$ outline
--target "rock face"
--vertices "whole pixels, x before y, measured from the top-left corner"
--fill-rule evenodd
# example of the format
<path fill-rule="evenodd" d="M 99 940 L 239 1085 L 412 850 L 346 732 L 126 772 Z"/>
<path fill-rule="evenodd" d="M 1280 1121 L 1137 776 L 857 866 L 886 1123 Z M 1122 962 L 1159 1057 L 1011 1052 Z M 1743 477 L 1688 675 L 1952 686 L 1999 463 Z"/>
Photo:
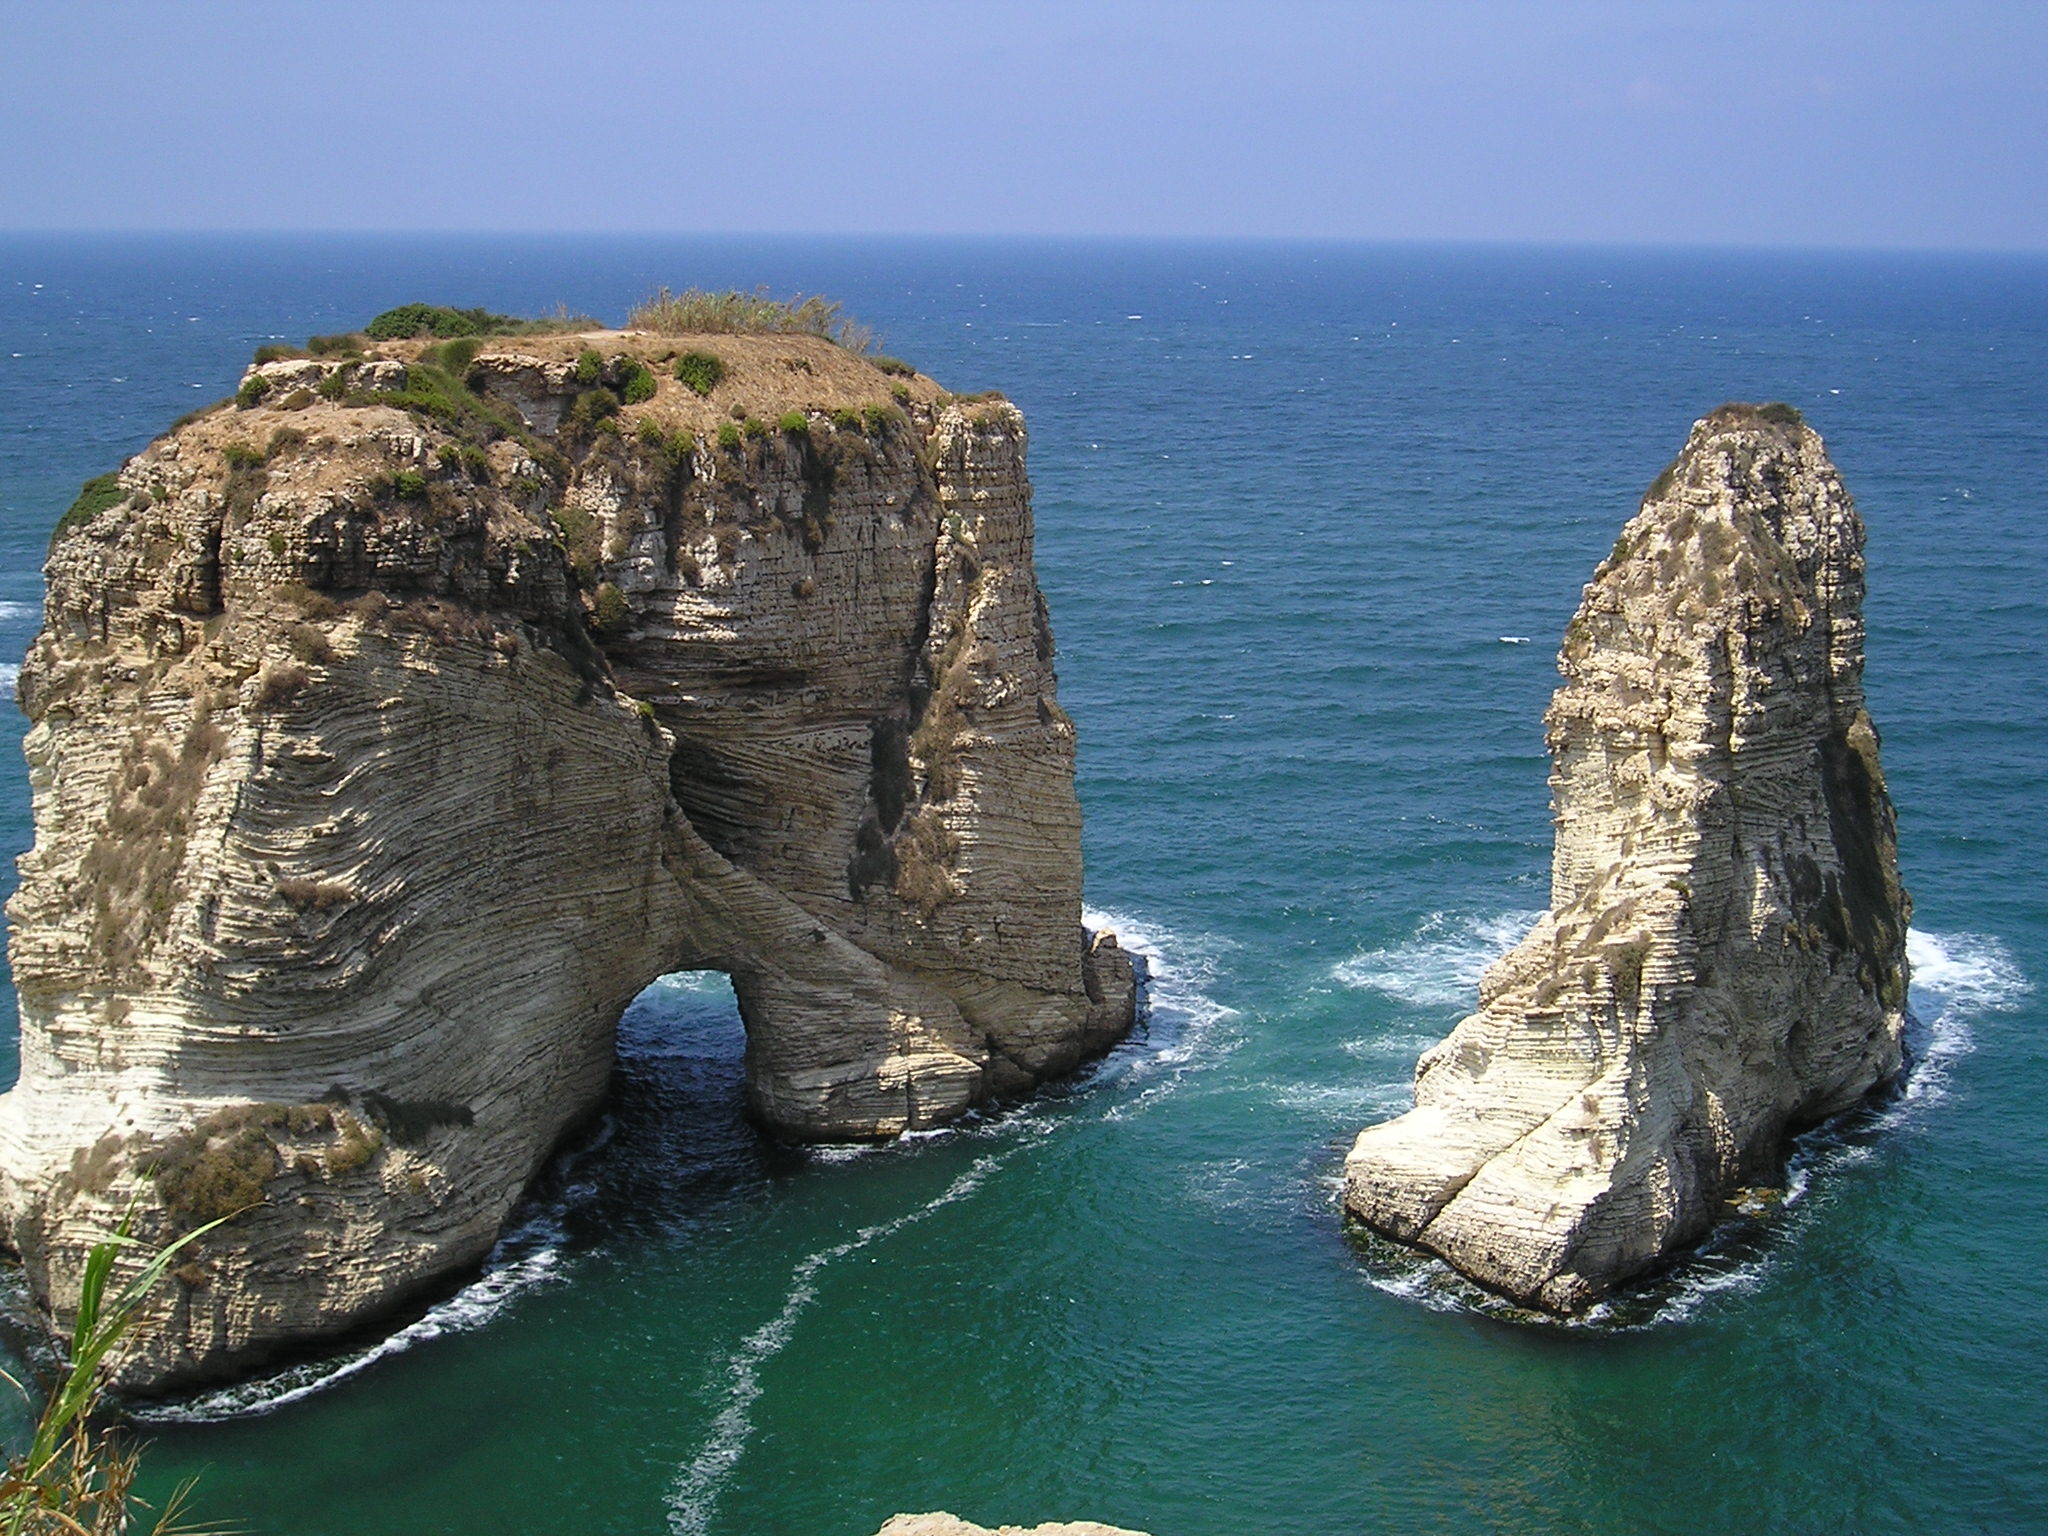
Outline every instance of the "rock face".
<path fill-rule="evenodd" d="M 227 1374 L 371 1318 L 478 1261 L 549 1150 L 602 1100 L 621 1010 L 656 975 L 692 967 L 729 972 L 745 1019 L 751 1105 L 772 1131 L 797 1140 L 888 1137 L 1069 1070 L 1131 1026 L 1135 977 L 1112 935 L 1083 932 L 1073 726 L 1057 706 L 1048 615 L 1035 583 L 1024 420 L 1000 399 L 960 402 L 811 336 L 667 338 L 607 333 L 442 347 L 393 342 L 357 360 L 294 359 L 254 369 L 239 398 L 160 439 L 120 470 L 121 502 L 59 531 L 48 563 L 45 625 L 21 673 L 37 835 L 9 910 L 22 1020 L 22 1079 L 0 1102 L 0 1208 L 38 1296 L 65 1317 L 87 1244 L 135 1200 L 141 1234 L 158 1238 L 253 1204 L 201 1247 L 126 1375 L 147 1390 Z M 685 346 L 720 356 L 725 377 L 701 397 L 666 365 Z"/>
<path fill-rule="evenodd" d="M 1478 1010 L 1420 1059 L 1412 1111 L 1363 1132 L 1347 1160 L 1346 1207 L 1375 1230 L 1438 1253 L 1473 1279 L 1522 1303 L 1569 1312 L 1706 1233 L 1733 1190 L 1777 1179 L 1788 1133 L 1850 1107 L 1900 1067 L 1909 904 L 1896 872 L 1895 825 L 1862 692 L 1863 529 L 1818 437 L 1787 407 L 1726 406 L 1701 421 L 1588 585 L 1558 660 L 1564 679 L 1547 714 L 1556 831 L 1550 912 L 1482 979 Z"/>

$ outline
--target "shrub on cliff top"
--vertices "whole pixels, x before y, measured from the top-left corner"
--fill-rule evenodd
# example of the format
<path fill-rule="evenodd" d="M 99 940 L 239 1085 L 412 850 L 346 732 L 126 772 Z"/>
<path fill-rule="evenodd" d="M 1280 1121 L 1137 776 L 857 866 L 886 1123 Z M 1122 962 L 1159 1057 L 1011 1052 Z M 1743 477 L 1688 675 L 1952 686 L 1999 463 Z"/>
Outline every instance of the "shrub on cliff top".
<path fill-rule="evenodd" d="M 596 328 L 597 322 L 587 315 L 572 314 L 562 305 L 552 317 L 526 318 L 495 313 L 483 308 L 467 308 L 411 303 L 383 312 L 371 321 L 363 333 L 373 340 L 395 340 L 422 337 L 449 338 L 545 334 Z M 354 338 L 318 338 L 314 340 L 350 340 Z"/>
<path fill-rule="evenodd" d="M 628 405 L 642 403 L 653 398 L 657 391 L 657 383 L 653 374 L 637 360 L 627 359 L 621 370 L 621 392 L 624 403 Z"/>
<path fill-rule="evenodd" d="M 52 532 L 52 546 L 68 531 L 89 521 L 121 500 L 123 495 L 116 472 L 110 472 L 85 481 L 76 499 L 58 521 Z"/>
<path fill-rule="evenodd" d="M 674 377 L 701 397 L 708 396 L 723 379 L 726 371 L 722 360 L 709 352 L 691 351 L 683 354 L 674 365 Z"/>
<path fill-rule="evenodd" d="M 410 303 L 386 311 L 373 318 L 365 329 L 365 334 L 373 340 L 406 339 L 423 336 L 446 338 L 477 336 L 517 323 L 514 317 L 494 314 L 481 308 L 461 310 L 445 306 Z"/>
<path fill-rule="evenodd" d="M 774 299 L 764 286 L 747 295 L 735 290 L 716 292 L 693 288 L 677 293 L 664 286 L 628 314 L 628 327 L 659 334 L 725 333 L 744 334 L 806 334 L 820 336 L 860 355 L 869 351 L 874 341 L 873 331 L 845 316 L 841 304 L 818 295 L 794 295 L 788 300 Z"/>

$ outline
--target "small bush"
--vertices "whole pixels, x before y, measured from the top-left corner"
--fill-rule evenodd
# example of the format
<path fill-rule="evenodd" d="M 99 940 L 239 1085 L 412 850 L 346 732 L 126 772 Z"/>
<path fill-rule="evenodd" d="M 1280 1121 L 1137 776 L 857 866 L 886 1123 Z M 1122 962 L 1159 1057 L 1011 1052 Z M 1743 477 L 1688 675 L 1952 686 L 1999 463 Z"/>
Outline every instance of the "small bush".
<path fill-rule="evenodd" d="M 420 501 L 426 497 L 428 484 L 424 475 L 414 470 L 400 470 L 393 476 L 393 491 L 399 499 Z"/>
<path fill-rule="evenodd" d="M 302 349 L 282 344 L 272 343 L 259 346 L 253 355 L 253 362 L 258 365 L 271 362 L 303 357 L 306 352 Z"/>
<path fill-rule="evenodd" d="M 658 422 L 651 418 L 642 418 L 636 429 L 636 438 L 644 446 L 658 450 L 664 445 L 663 432 Z"/>
<path fill-rule="evenodd" d="M 608 389 L 599 387 L 585 390 L 574 401 L 563 419 L 563 429 L 572 436 L 598 429 L 605 420 L 614 416 L 621 407 L 620 399 Z"/>
<path fill-rule="evenodd" d="M 636 360 L 629 360 L 623 369 L 622 390 L 623 402 L 628 405 L 637 404 L 653 399 L 657 392 L 657 383 L 653 374 L 642 364 Z"/>
<path fill-rule="evenodd" d="M 480 342 L 475 337 L 465 337 L 435 344 L 422 350 L 416 363 L 440 369 L 459 378 L 466 373 L 480 348 Z"/>
<path fill-rule="evenodd" d="M 259 373 L 245 379 L 237 390 L 234 399 L 239 409 L 250 409 L 259 404 L 272 388 L 272 381 Z"/>
<path fill-rule="evenodd" d="M 603 582 L 596 588 L 593 603 L 593 626 L 601 636 L 610 636 L 622 633 L 632 622 L 632 610 L 621 589 L 611 582 Z"/>
<path fill-rule="evenodd" d="M 878 369 L 885 374 L 908 378 L 915 376 L 916 370 L 913 366 L 897 358 L 881 355 L 871 356 L 869 361 Z"/>
<path fill-rule="evenodd" d="M 221 450 L 223 459 L 231 471 L 261 467 L 265 461 L 265 454 L 247 443 L 237 441 L 226 444 Z"/>
<path fill-rule="evenodd" d="M 331 660 L 333 655 L 331 643 L 324 631 L 310 624 L 293 624 L 288 632 L 288 643 L 295 657 L 302 662 L 323 664 Z"/>
<path fill-rule="evenodd" d="M 727 374 L 722 360 L 712 353 L 698 351 L 685 352 L 676 362 L 673 371 L 676 379 L 701 397 L 707 397 Z"/>
<path fill-rule="evenodd" d="M 748 415 L 739 424 L 743 435 L 749 439 L 758 439 L 768 436 L 769 426 L 765 421 Z"/>
<path fill-rule="evenodd" d="M 295 411 L 304 409 L 315 403 L 317 397 L 312 389 L 301 387 L 293 390 L 279 402 L 278 409 L 286 411 Z"/>
<path fill-rule="evenodd" d="M 778 420 L 777 425 L 780 431 L 787 435 L 803 437 L 809 435 L 810 425 L 808 416 L 801 410 L 793 409 L 784 413 Z"/>
<path fill-rule="evenodd" d="M 267 708 L 288 701 L 309 683 L 311 677 L 305 667 L 296 663 L 274 662 L 265 666 L 261 675 L 254 703 L 256 708 Z"/>
<path fill-rule="evenodd" d="M 1803 413 L 1795 407 L 1783 402 L 1771 402 L 1758 407 L 1756 414 L 1763 421 L 1779 426 L 1796 428 L 1804 425 Z"/>
<path fill-rule="evenodd" d="M 52 535 L 52 544 L 73 528 L 84 524 L 121 501 L 123 496 L 117 472 L 110 472 L 85 481 L 76 499 L 58 521 Z"/>
<path fill-rule="evenodd" d="M 737 424 L 728 420 L 718 425 L 717 440 L 719 448 L 729 451 L 737 450 L 741 446 L 742 436 Z"/>
<path fill-rule="evenodd" d="M 185 1231 L 264 1202 L 264 1185 L 281 1171 L 277 1148 L 269 1132 L 287 1126 L 291 1112 L 285 1105 L 260 1103 L 232 1106 L 213 1113 L 139 1162 L 140 1170 L 152 1178 L 173 1222 Z"/>
<path fill-rule="evenodd" d="M 406 339 L 423 336 L 446 338 L 475 336 L 518 326 L 520 322 L 514 317 L 495 314 L 480 308 L 458 310 L 450 307 L 413 303 L 387 310 L 373 319 L 365 329 L 365 334 L 373 340 Z"/>
<path fill-rule="evenodd" d="M 323 912 L 356 899 L 354 890 L 344 882 L 305 877 L 285 876 L 275 878 L 275 887 L 281 897 L 298 912 Z"/>
<path fill-rule="evenodd" d="M 275 595 L 291 605 L 304 617 L 315 620 L 331 619 L 340 611 L 334 600 L 321 593 L 314 591 L 301 582 L 294 580 L 281 583 L 274 589 Z"/>
<path fill-rule="evenodd" d="M 355 333 L 340 333 L 328 335 L 316 335 L 309 339 L 307 349 L 314 357 L 331 357 L 352 354 L 359 354 L 362 350 L 363 337 Z"/>
<path fill-rule="evenodd" d="M 587 349 L 579 353 L 572 378 L 580 385 L 593 386 L 601 382 L 604 361 L 600 353 L 592 349 Z"/>
<path fill-rule="evenodd" d="M 602 557 L 602 529 L 598 522 L 581 506 L 566 504 L 551 511 L 552 520 L 561 532 L 572 570 L 581 581 L 587 582 L 593 577 Z"/>
<path fill-rule="evenodd" d="M 862 426 L 862 419 L 859 411 L 849 407 L 837 407 L 830 412 L 830 420 L 835 428 L 844 431 L 859 431 Z"/>
<path fill-rule="evenodd" d="M 489 457 L 483 450 L 467 442 L 447 442 L 440 445 L 436 452 L 437 460 L 443 470 L 451 474 L 463 474 L 475 481 L 488 483 L 491 477 Z"/>
<path fill-rule="evenodd" d="M 890 386 L 890 392 L 892 397 L 898 404 L 907 406 L 911 402 L 912 396 L 909 386 L 899 381 Z"/>
<path fill-rule="evenodd" d="M 349 371 L 347 367 L 338 368 L 324 376 L 316 388 L 316 392 L 320 397 L 331 401 L 340 399 L 347 393 L 349 385 Z"/>

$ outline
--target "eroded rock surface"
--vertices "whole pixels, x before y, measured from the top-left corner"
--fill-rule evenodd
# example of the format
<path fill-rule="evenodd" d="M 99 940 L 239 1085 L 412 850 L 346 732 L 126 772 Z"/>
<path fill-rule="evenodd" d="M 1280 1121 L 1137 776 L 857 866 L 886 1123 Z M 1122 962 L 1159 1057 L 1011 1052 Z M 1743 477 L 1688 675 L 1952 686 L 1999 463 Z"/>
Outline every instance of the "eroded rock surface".
<path fill-rule="evenodd" d="M 730 972 L 748 1031 L 748 1093 L 761 1120 L 792 1139 L 865 1139 L 936 1124 L 1106 1050 L 1132 1023 L 1135 977 L 1113 937 L 1083 932 L 1073 727 L 1057 705 L 1049 622 L 1035 583 L 1024 420 L 1001 400 L 958 401 L 809 336 L 665 338 L 612 333 L 267 363 L 240 398 L 157 441 L 120 470 L 121 502 L 60 531 L 48 562 L 45 624 L 21 673 L 37 835 L 9 910 L 22 1020 L 22 1079 L 0 1102 L 0 1205 L 37 1295 L 65 1317 L 86 1246 L 135 1201 L 142 1235 L 159 1238 L 254 1203 L 194 1257 L 126 1375 L 144 1388 L 221 1375 L 375 1316 L 479 1260 L 548 1151 L 601 1101 L 623 1006 L 656 975 L 693 967 Z M 693 345 L 720 355 L 726 377 L 705 397 L 674 379 L 668 360 Z"/>
<path fill-rule="evenodd" d="M 1850 1107 L 1900 1067 L 1909 904 L 1896 870 L 1894 821 L 1862 692 L 1863 529 L 1818 437 L 1786 407 L 1729 407 L 1704 418 L 1589 583 L 1558 660 L 1564 679 L 1547 714 L 1556 832 L 1550 912 L 1483 977 L 1478 1010 L 1419 1060 L 1412 1111 L 1363 1132 L 1347 1160 L 1346 1207 L 1376 1230 L 1433 1251 L 1482 1284 L 1524 1303 L 1569 1312 L 1705 1234 L 1734 1189 L 1778 1179 L 1788 1133 Z"/>

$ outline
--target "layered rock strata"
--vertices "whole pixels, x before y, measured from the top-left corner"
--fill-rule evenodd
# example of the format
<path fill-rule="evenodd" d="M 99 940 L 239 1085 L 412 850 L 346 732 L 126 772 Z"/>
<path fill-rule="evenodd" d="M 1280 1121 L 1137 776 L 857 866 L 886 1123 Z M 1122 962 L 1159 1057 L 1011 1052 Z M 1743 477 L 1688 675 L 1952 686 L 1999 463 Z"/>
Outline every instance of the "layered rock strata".
<path fill-rule="evenodd" d="M 202 1244 L 126 1375 L 146 1389 L 234 1373 L 275 1351 L 356 1325 L 476 1263 L 558 1138 L 600 1104 L 622 1008 L 658 974 L 701 967 L 730 973 L 747 1029 L 747 1090 L 759 1119 L 790 1139 L 884 1138 L 1070 1070 L 1128 1030 L 1136 982 L 1113 936 L 1083 931 L 1073 726 L 1057 704 L 1047 610 L 1035 584 L 1024 420 L 1001 399 L 959 401 L 811 336 L 669 338 L 611 333 L 441 347 L 394 342 L 355 359 L 293 358 L 254 369 L 239 398 L 158 440 L 119 471 L 120 502 L 59 530 L 48 562 L 45 624 L 21 672 L 36 831 L 10 911 L 23 1075 L 0 1103 L 0 1206 L 38 1298 L 66 1317 L 87 1245 L 131 1206 L 152 1239 L 252 1206 Z M 717 354 L 724 376 L 701 394 L 673 374 L 679 348 Z"/>
<path fill-rule="evenodd" d="M 1363 1132 L 1346 1162 L 1346 1207 L 1375 1230 L 1437 1253 L 1481 1284 L 1523 1303 L 1568 1313 L 1705 1234 L 1734 1190 L 1777 1181 L 1789 1133 L 1853 1106 L 1900 1067 L 1909 904 L 1896 870 L 1894 821 L 1862 692 L 1864 531 L 1818 437 L 1787 407 L 1727 406 L 1702 419 L 1586 588 L 1558 659 L 1564 679 L 1546 716 L 1556 829 L 1550 909 L 1524 941 L 1485 973 L 1477 1010 L 1418 1062 L 1413 1110 Z"/>

